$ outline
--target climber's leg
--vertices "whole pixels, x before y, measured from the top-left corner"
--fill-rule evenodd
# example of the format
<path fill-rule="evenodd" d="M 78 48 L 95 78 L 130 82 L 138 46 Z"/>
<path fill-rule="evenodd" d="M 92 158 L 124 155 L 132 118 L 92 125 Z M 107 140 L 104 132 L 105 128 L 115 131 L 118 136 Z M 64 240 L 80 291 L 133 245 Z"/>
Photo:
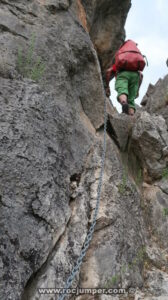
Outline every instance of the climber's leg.
<path fill-rule="evenodd" d="M 115 86 L 115 90 L 117 91 L 118 95 L 117 94 L 117 99 L 120 103 L 122 106 L 123 111 L 124 113 L 128 113 L 128 83 L 128 79 L 126 75 L 125 77 L 125 71 L 121 71 L 117 76 Z"/>
<path fill-rule="evenodd" d="M 122 107 L 122 113 L 128 114 L 128 110 L 129 108 L 127 100 L 127 95 L 123 94 L 119 96 L 119 102 L 121 103 Z"/>
<path fill-rule="evenodd" d="M 129 115 L 133 116 L 135 113 L 135 109 L 131 107 L 129 107 L 128 112 Z"/>
<path fill-rule="evenodd" d="M 119 101 L 122 105 L 127 103 L 127 95 L 126 94 L 122 94 L 118 96 L 118 99 Z"/>
<path fill-rule="evenodd" d="M 128 90 L 129 92 L 128 97 L 129 111 L 129 115 L 133 116 L 136 110 L 135 103 L 135 101 L 134 103 L 136 97 L 137 98 L 139 86 L 139 73 L 137 72 L 130 72 L 130 74 L 128 86 Z"/>

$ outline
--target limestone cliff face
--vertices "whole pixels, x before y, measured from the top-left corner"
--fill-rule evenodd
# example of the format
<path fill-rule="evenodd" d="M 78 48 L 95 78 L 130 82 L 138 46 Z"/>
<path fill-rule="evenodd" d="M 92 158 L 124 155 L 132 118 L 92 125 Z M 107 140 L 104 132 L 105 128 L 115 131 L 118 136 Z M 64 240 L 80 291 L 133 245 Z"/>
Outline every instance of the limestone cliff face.
<path fill-rule="evenodd" d="M 38 288 L 63 287 L 81 251 L 95 209 L 102 151 L 104 116 L 104 95 L 101 69 L 104 70 L 124 33 L 124 25 L 131 1 L 46 0 L 18 1 L 1 0 L 0 7 L 0 176 L 0 241 L 0 300 L 44 300 L 59 299 L 56 295 L 39 295 Z M 168 144 L 166 100 L 162 107 L 162 114 L 159 109 L 152 110 L 153 104 L 152 100 L 148 101 L 146 108 L 138 113 L 135 120 L 117 114 L 108 100 L 107 150 L 100 207 L 94 236 L 79 273 L 73 282 L 73 286 L 84 287 L 111 287 L 134 288 L 134 293 L 124 296 L 105 295 L 93 296 L 72 296 L 67 297 L 75 300 L 96 299 L 106 300 L 131 299 L 167 299 L 168 291 L 167 239 L 168 211 L 167 169 L 168 159 Z M 41 78 L 40 67 L 44 65 L 45 69 Z M 166 85 L 162 92 L 167 97 Z M 36 76 L 37 81 L 31 80 Z"/>
<path fill-rule="evenodd" d="M 89 33 L 91 38 L 93 42 L 99 58 L 103 72 L 109 66 L 114 58 L 115 53 L 121 44 L 123 39 L 125 38 L 125 32 L 124 27 L 127 15 L 131 5 L 131 0 L 121 0 L 117 1 L 105 0 L 92 0 L 94 1 L 86 0 L 81 0 L 85 8 L 88 27 Z"/>

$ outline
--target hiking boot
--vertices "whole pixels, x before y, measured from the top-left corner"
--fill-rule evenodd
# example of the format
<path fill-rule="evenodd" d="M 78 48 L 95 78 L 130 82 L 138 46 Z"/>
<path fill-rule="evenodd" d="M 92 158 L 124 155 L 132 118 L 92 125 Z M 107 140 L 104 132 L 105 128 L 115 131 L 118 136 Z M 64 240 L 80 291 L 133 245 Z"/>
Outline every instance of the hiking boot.
<path fill-rule="evenodd" d="M 127 103 L 123 103 L 125 104 L 122 104 L 122 113 L 128 114 L 129 112 L 129 107 Z"/>
<path fill-rule="evenodd" d="M 130 116 L 134 116 L 135 112 L 136 111 L 132 108 L 129 108 L 129 114 Z"/>

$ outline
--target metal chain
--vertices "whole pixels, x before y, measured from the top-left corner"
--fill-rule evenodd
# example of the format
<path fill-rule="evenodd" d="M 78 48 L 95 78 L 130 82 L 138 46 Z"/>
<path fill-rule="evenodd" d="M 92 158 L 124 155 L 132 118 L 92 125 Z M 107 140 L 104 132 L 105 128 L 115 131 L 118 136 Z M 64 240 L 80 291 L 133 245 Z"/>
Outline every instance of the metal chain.
<path fill-rule="evenodd" d="M 66 290 L 71 286 L 74 279 L 76 275 L 79 270 L 82 263 L 83 259 L 86 254 L 88 248 L 92 239 L 93 233 L 94 233 L 94 229 L 96 224 L 96 220 L 98 213 L 100 201 L 101 192 L 103 175 L 104 171 L 105 158 L 106 150 L 106 139 L 107 119 L 107 110 L 106 97 L 104 89 L 104 87 L 103 86 L 104 96 L 104 134 L 103 147 L 103 151 L 101 161 L 101 167 L 99 181 L 97 191 L 97 200 L 92 223 L 87 234 L 86 239 L 84 243 L 83 248 L 79 257 L 77 260 L 76 264 L 73 269 L 72 268 L 71 274 L 68 278 L 65 285 L 63 293 L 59 296 L 58 300 L 64 300 L 64 299 L 66 295 Z"/>

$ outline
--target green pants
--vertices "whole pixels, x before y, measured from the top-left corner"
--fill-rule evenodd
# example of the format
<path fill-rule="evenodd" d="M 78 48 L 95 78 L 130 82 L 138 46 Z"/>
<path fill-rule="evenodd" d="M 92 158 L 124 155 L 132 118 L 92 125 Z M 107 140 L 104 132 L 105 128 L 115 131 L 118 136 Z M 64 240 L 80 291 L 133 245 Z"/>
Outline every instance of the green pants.
<path fill-rule="evenodd" d="M 117 92 L 118 93 L 117 98 L 119 101 L 119 96 L 122 94 L 126 94 L 127 96 L 129 107 L 134 109 L 135 111 L 135 105 L 134 101 L 138 94 L 139 86 L 140 76 L 138 72 L 130 71 L 122 71 L 118 73 L 115 84 L 115 89 Z"/>

